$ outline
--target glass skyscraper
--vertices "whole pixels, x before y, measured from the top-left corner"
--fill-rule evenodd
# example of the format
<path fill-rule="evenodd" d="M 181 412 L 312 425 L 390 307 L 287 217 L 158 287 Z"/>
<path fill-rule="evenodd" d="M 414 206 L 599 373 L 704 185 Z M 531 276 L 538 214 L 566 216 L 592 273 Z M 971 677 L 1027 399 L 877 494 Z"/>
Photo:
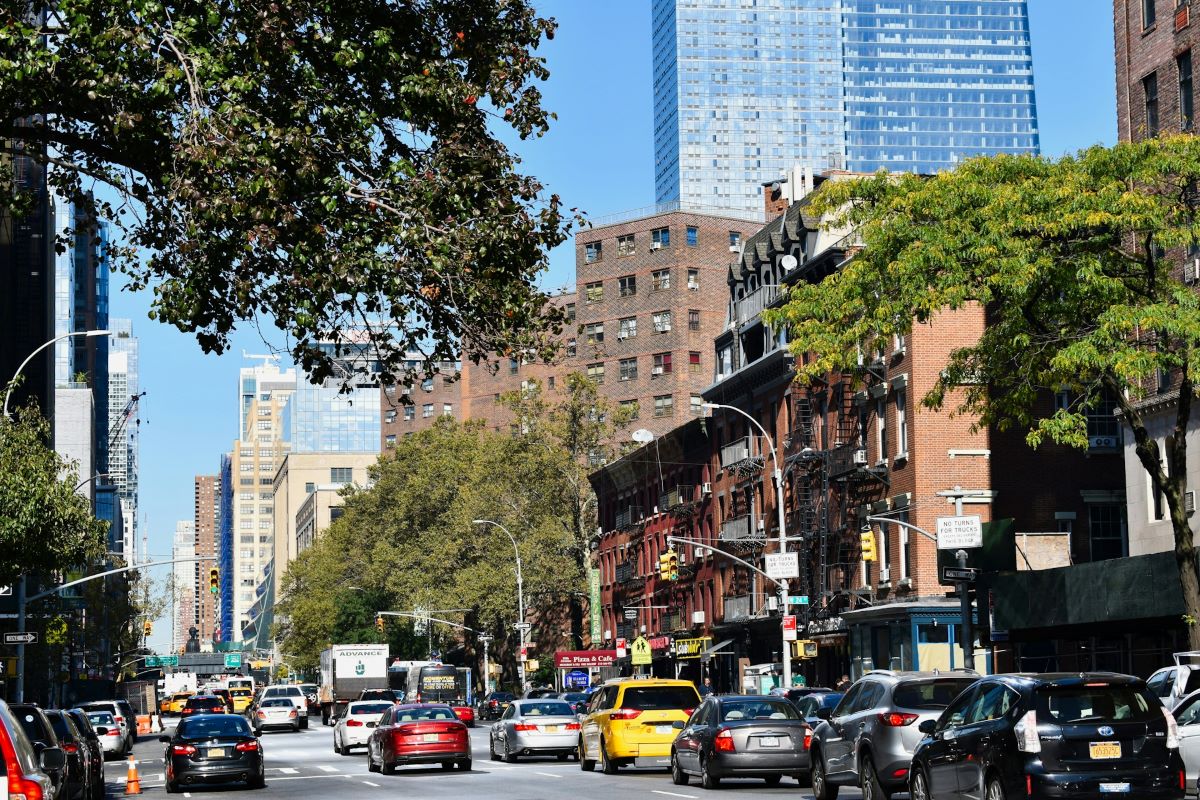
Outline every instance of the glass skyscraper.
<path fill-rule="evenodd" d="M 656 190 L 658 202 L 678 201 L 682 206 L 761 210 L 761 183 L 773 180 L 797 164 L 824 170 L 935 172 L 953 167 L 962 159 L 981 154 L 1039 152 L 1026 0 L 654 0 L 652 20 Z"/>

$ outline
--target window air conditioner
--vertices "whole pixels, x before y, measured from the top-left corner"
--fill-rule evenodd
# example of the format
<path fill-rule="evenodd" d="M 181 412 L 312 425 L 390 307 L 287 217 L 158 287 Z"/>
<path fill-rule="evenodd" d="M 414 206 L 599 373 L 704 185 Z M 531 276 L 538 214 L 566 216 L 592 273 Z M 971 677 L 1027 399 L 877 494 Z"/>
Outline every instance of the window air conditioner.
<path fill-rule="evenodd" d="M 852 452 L 852 463 L 855 465 L 867 465 L 867 451 L 864 449 L 858 449 Z"/>
<path fill-rule="evenodd" d="M 658 375 L 662 375 L 664 372 L 664 368 L 660 366 L 652 367 L 652 374 L 657 376 Z"/>
<path fill-rule="evenodd" d="M 1195 492 L 1191 490 L 1185 492 L 1184 499 L 1185 511 L 1188 516 L 1195 514 Z"/>
<path fill-rule="evenodd" d="M 1192 284 L 1200 282 L 1200 256 L 1189 260 L 1185 261 L 1183 267 L 1185 283 Z"/>
<path fill-rule="evenodd" d="M 655 251 L 661 249 L 662 245 L 658 242 L 652 242 L 650 245 L 650 250 Z"/>
<path fill-rule="evenodd" d="M 707 496 L 712 495 L 712 488 L 710 482 L 703 482 L 701 489 L 701 494 Z"/>
<path fill-rule="evenodd" d="M 705 620 L 705 611 L 694 611 L 692 614 L 692 625 L 700 625 L 704 624 Z"/>

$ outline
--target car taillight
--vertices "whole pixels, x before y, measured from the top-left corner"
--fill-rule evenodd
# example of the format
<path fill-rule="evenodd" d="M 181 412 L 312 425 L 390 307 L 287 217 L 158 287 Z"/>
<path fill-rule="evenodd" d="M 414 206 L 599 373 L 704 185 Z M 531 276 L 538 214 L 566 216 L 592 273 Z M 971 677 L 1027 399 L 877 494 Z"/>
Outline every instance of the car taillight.
<path fill-rule="evenodd" d="M 495 699 L 489 701 L 489 706 L 495 708 L 498 704 L 498 703 Z"/>
<path fill-rule="evenodd" d="M 514 725 L 514 731 L 520 732 L 529 731 L 536 731 L 538 726 L 534 724 L 524 723 L 519 723 Z"/>
<path fill-rule="evenodd" d="M 294 709 L 289 712 L 289 718 L 297 718 L 298 716 L 298 711 Z"/>
<path fill-rule="evenodd" d="M 624 708 L 620 709 L 616 709 L 610 714 L 610 719 L 617 720 L 631 720 L 636 718 L 642 713 L 640 709 L 633 709 Z"/>
<path fill-rule="evenodd" d="M 686 708 L 682 710 L 684 714 L 685 714 L 689 717 L 691 716 L 695 709 L 693 708 Z"/>
<path fill-rule="evenodd" d="M 79 752 L 79 748 L 78 744 L 74 743 L 62 743 L 62 749 L 68 754 L 75 754 Z"/>
<path fill-rule="evenodd" d="M 1179 745 L 1178 728 L 1177 722 L 1171 713 L 1164 707 L 1160 708 L 1167 722 L 1167 734 L 1166 747 L 1169 749 L 1178 749 Z"/>
<path fill-rule="evenodd" d="M 119 729 L 113 728 L 108 730 L 106 735 L 111 736 L 119 736 L 120 734 Z"/>
<path fill-rule="evenodd" d="M 917 714 L 898 712 L 885 712 L 878 715 L 880 722 L 886 726 L 891 727 L 903 727 L 911 724 L 919 718 Z"/>
<path fill-rule="evenodd" d="M 189 744 L 185 745 L 179 745 L 177 744 L 172 746 L 172 755 L 193 755 L 197 752 L 197 748 L 193 745 Z"/>
<path fill-rule="evenodd" d="M 125 720 L 124 719 L 124 718 L 120 716 L 116 716 L 118 717 L 115 717 L 115 721 L 119 724 L 123 724 Z"/>
<path fill-rule="evenodd" d="M 1186 776 L 1184 771 L 1180 769 L 1179 773 L 1179 787 L 1181 791 L 1186 791 Z"/>
<path fill-rule="evenodd" d="M 565 730 L 579 730 L 581 727 L 579 723 L 575 722 L 565 724 Z"/>
<path fill-rule="evenodd" d="M 811 728 L 805 731 L 803 742 L 803 749 L 806 751 L 810 750 L 813 734 Z"/>
<path fill-rule="evenodd" d="M 345 723 L 347 727 L 358 727 L 363 726 L 364 723 L 358 720 L 353 719 L 349 719 Z"/>
<path fill-rule="evenodd" d="M 260 719 L 265 719 L 266 717 L 266 713 L 260 710 L 256 714 L 256 716 Z"/>
<path fill-rule="evenodd" d="M 242 752 L 257 752 L 260 748 L 259 742 L 256 740 L 252 741 L 239 742 L 235 746 L 235 750 Z"/>
<path fill-rule="evenodd" d="M 1014 732 L 1017 742 L 1018 750 L 1027 753 L 1041 753 L 1041 745 L 1037 727 L 1037 715 L 1035 710 L 1030 710 L 1014 725 Z"/>
<path fill-rule="evenodd" d="M 10 770 L 8 785 L 8 796 L 9 800 L 43 800 L 43 795 L 40 785 L 33 781 L 27 780 L 22 777 L 15 775 Z"/>
<path fill-rule="evenodd" d="M 735 752 L 733 736 L 731 730 L 723 729 L 718 733 L 714 739 L 714 747 L 716 751 L 725 752 Z"/>

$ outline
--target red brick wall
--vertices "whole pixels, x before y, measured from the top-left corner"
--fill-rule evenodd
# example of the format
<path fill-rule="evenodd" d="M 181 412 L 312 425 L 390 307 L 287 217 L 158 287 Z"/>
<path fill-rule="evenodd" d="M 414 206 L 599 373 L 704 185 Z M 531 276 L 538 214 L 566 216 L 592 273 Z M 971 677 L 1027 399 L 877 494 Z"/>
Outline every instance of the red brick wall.
<path fill-rule="evenodd" d="M 1176 31 L 1176 0 L 1155 0 L 1155 23 L 1147 28 L 1143 27 L 1142 0 L 1114 0 L 1114 24 L 1118 133 L 1122 141 L 1138 140 L 1146 136 L 1145 96 L 1142 81 L 1151 72 L 1157 73 L 1159 131 L 1164 132 L 1180 131 L 1179 77 L 1175 59 L 1181 53 L 1194 47 L 1200 27 L 1200 7 L 1194 4 L 1182 6 L 1189 23 Z M 1200 79 L 1200 67 L 1193 52 L 1193 83 Z"/>

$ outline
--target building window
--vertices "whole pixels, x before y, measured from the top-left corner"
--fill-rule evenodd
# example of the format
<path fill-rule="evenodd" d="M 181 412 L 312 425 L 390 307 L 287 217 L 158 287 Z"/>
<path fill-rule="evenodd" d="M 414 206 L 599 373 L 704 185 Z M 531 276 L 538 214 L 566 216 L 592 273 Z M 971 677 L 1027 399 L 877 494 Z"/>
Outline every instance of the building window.
<path fill-rule="evenodd" d="M 886 416 L 887 406 L 885 398 L 879 398 L 876 403 L 875 415 L 876 419 L 877 445 L 877 450 L 880 462 L 886 459 L 887 451 L 887 437 Z"/>
<path fill-rule="evenodd" d="M 688 269 L 687 274 L 687 288 L 691 291 L 697 291 L 699 288 L 699 270 L 695 269 Z"/>
<path fill-rule="evenodd" d="M 444 403 L 442 412 L 443 416 L 453 416 L 453 409 L 452 404 L 448 403 Z"/>
<path fill-rule="evenodd" d="M 574 302 L 565 304 L 566 321 L 570 323 L 574 322 L 576 318 L 576 305 Z"/>
<path fill-rule="evenodd" d="M 673 415 L 673 399 L 672 395 L 654 396 L 654 417 L 664 417 Z"/>
<path fill-rule="evenodd" d="M 272 426 L 270 421 L 259 421 L 257 424 L 257 429 L 263 431 L 270 431 Z"/>
<path fill-rule="evenodd" d="M 405 421 L 412 421 L 415 417 L 415 406 L 408 405 L 404 407 L 404 417 L 403 417 Z"/>
<path fill-rule="evenodd" d="M 1089 519 L 1090 561 L 1097 561 L 1123 557 L 1127 552 L 1126 537 L 1125 506 L 1119 503 L 1101 503 L 1088 506 Z"/>
<path fill-rule="evenodd" d="M 651 231 L 652 244 L 651 245 L 652 249 L 666 248 L 670 246 L 670 235 L 669 228 L 659 228 Z"/>
<path fill-rule="evenodd" d="M 618 256 L 629 256 L 635 254 L 636 250 L 635 245 L 635 238 L 633 234 L 617 237 L 618 251 Z"/>
<path fill-rule="evenodd" d="M 509 372 L 511 374 L 517 374 L 519 367 L 519 360 L 515 358 L 510 358 L 508 366 Z"/>
<path fill-rule="evenodd" d="M 423 380 L 421 384 L 421 388 L 423 391 L 430 392 L 432 391 L 434 383 L 432 377 L 428 377 Z"/>
<path fill-rule="evenodd" d="M 911 570 L 913 563 L 913 555 L 911 547 L 911 538 L 909 529 L 902 525 L 898 525 L 899 532 L 900 574 L 900 579 L 911 578 Z M 896 517 L 898 522 L 909 523 L 909 511 L 903 510 Z"/>
<path fill-rule="evenodd" d="M 1098 398 L 1093 406 L 1086 411 L 1089 445 L 1090 449 L 1106 449 L 1111 450 L 1120 446 L 1121 440 L 1121 427 L 1116 415 L 1117 411 L 1117 402 L 1109 395 L 1105 393 Z"/>
<path fill-rule="evenodd" d="M 618 339 L 624 339 L 635 338 L 637 334 L 637 322 L 636 317 L 620 318 L 619 320 Z"/>
<path fill-rule="evenodd" d="M 1192 82 L 1192 59 L 1190 50 L 1179 55 L 1176 59 L 1179 79 L 1180 111 L 1180 123 L 1182 131 L 1190 131 L 1193 125 L 1194 107 L 1194 102 Z"/>
<path fill-rule="evenodd" d="M 1156 73 L 1152 72 L 1141 80 L 1144 94 L 1144 101 L 1146 136 L 1151 137 L 1156 136 L 1159 130 L 1158 121 L 1158 90 Z"/>
<path fill-rule="evenodd" d="M 671 331 L 671 310 L 667 310 L 653 313 L 652 317 L 655 333 L 666 333 Z"/>
<path fill-rule="evenodd" d="M 728 235 L 729 237 L 729 245 L 732 247 L 736 247 L 740 245 L 741 241 L 741 233 L 737 231 L 729 231 Z"/>
<path fill-rule="evenodd" d="M 388 410 L 385 415 L 385 422 L 390 424 L 395 422 L 397 418 L 397 410 Z"/>
<path fill-rule="evenodd" d="M 672 372 L 672 364 L 671 353 L 658 353 L 653 355 L 653 374 L 656 375 L 668 374 Z"/>
<path fill-rule="evenodd" d="M 397 438 L 395 434 L 387 434 L 385 437 L 385 447 L 389 449 L 393 449 L 395 447 Z"/>
<path fill-rule="evenodd" d="M 598 281 L 585 284 L 585 302 L 589 304 L 599 302 L 603 300 L 603 283 Z"/>
<path fill-rule="evenodd" d="M 698 228 L 694 226 L 688 226 L 686 229 L 686 241 L 687 245 L 693 247 L 698 246 Z"/>
<path fill-rule="evenodd" d="M 604 339 L 604 327 L 603 323 L 590 323 L 585 326 L 585 341 L 589 344 L 593 345 L 603 343 Z"/>
<path fill-rule="evenodd" d="M 352 482 L 352 468 L 346 467 L 332 467 L 330 470 L 330 479 L 331 483 L 339 484 L 346 484 Z"/>
<path fill-rule="evenodd" d="M 585 244 L 585 260 L 588 264 L 601 260 L 602 254 L 602 243 L 598 241 Z"/>
<path fill-rule="evenodd" d="M 549 389 L 553 390 L 555 387 L 555 376 L 552 375 L 547 377 L 547 384 Z"/>
<path fill-rule="evenodd" d="M 431 418 L 433 415 L 433 403 L 428 403 L 423 405 L 422 410 L 422 418 Z"/>
<path fill-rule="evenodd" d="M 569 357 L 575 357 L 577 352 L 577 342 L 575 338 L 570 338 L 572 339 L 568 339 L 566 347 L 566 355 Z"/>
<path fill-rule="evenodd" d="M 700 311 L 698 310 L 692 309 L 688 311 L 688 328 L 692 331 L 700 331 Z"/>
<path fill-rule="evenodd" d="M 629 420 L 635 420 L 639 418 L 639 404 L 637 400 L 623 400 L 619 402 L 620 408 L 626 411 L 629 415 Z"/>
<path fill-rule="evenodd" d="M 619 361 L 619 381 L 637 380 L 638 375 L 638 363 L 636 358 L 630 358 L 628 359 L 623 359 Z"/>
<path fill-rule="evenodd" d="M 701 416 L 704 410 L 702 405 L 704 401 L 702 397 L 698 395 L 691 395 L 690 402 L 690 412 L 692 416 Z"/>
<path fill-rule="evenodd" d="M 908 452 L 907 428 L 906 415 L 906 390 L 900 390 L 895 392 L 896 430 L 896 446 L 897 456 L 907 456 Z"/>
<path fill-rule="evenodd" d="M 1142 0 L 1141 4 L 1142 8 L 1142 15 L 1143 29 L 1151 27 L 1156 22 L 1156 13 L 1155 4 L 1156 0 Z"/>
<path fill-rule="evenodd" d="M 689 373 L 701 373 L 701 353 L 697 351 L 691 351 L 689 354 Z"/>
<path fill-rule="evenodd" d="M 586 372 L 588 378 L 598 384 L 604 384 L 604 363 L 595 363 L 587 365 Z"/>
<path fill-rule="evenodd" d="M 670 289 L 670 269 L 664 269 L 651 272 L 652 282 L 651 291 L 661 291 Z"/>

